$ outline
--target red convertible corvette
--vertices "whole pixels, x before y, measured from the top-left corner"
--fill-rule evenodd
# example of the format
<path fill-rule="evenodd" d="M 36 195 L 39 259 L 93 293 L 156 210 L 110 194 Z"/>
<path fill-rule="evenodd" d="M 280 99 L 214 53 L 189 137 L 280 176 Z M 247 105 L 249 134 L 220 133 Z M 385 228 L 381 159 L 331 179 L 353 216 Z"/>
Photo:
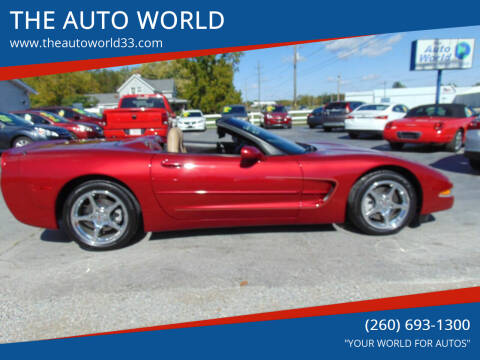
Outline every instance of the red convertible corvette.
<path fill-rule="evenodd" d="M 168 139 L 153 136 L 121 141 L 94 140 L 83 142 L 62 141 L 38 144 L 7 151 L 2 155 L 2 191 L 8 207 L 18 220 L 30 225 L 54 229 L 61 228 L 84 248 L 109 249 L 123 246 L 143 232 L 194 228 L 297 224 L 342 223 L 348 221 L 365 233 L 379 235 L 395 233 L 419 216 L 450 208 L 453 204 L 452 185 L 447 178 L 431 168 L 389 156 L 377 151 L 350 147 L 332 143 L 307 144 L 291 142 L 242 120 L 231 118 L 217 121 L 218 142 L 183 142 L 181 131 L 174 127 L 168 134 Z"/>
<path fill-rule="evenodd" d="M 404 143 L 413 143 L 436 144 L 445 145 L 448 151 L 456 152 L 460 150 L 465 140 L 465 135 L 468 127 L 475 117 L 473 111 L 464 105 L 458 104 L 435 104 L 419 106 L 408 111 L 404 118 L 387 123 L 383 132 L 383 136 L 389 143 L 392 149 L 399 150 L 403 147 Z"/>

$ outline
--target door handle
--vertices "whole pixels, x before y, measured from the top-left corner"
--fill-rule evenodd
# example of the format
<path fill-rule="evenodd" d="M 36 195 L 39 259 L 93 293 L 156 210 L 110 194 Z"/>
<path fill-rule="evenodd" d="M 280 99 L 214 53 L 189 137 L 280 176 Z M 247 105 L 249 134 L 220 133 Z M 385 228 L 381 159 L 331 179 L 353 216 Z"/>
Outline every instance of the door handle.
<path fill-rule="evenodd" d="M 161 163 L 163 167 L 172 168 L 180 168 L 182 167 L 182 163 L 173 161 L 167 159 L 163 160 L 162 163 Z"/>

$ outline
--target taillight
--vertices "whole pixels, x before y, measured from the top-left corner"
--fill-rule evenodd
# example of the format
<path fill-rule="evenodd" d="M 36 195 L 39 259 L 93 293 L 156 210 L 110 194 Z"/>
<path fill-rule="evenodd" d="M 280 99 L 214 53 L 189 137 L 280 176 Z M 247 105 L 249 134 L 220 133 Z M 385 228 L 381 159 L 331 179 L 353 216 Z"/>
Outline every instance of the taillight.
<path fill-rule="evenodd" d="M 169 118 L 167 113 L 165 112 L 163 113 L 162 114 L 162 120 L 164 125 L 168 125 L 169 123 Z"/>
<path fill-rule="evenodd" d="M 377 116 L 374 118 L 379 119 L 385 120 L 388 119 L 388 116 L 386 115 L 382 116 Z"/>
<path fill-rule="evenodd" d="M 434 125 L 434 130 L 439 131 L 441 131 L 442 130 L 444 125 L 443 122 L 436 122 Z"/>
<path fill-rule="evenodd" d="M 349 115 L 345 118 L 349 119 L 353 119 L 355 117 L 350 115 Z"/>
<path fill-rule="evenodd" d="M 347 104 L 346 107 L 346 111 L 347 113 L 351 112 L 351 109 L 349 104 Z"/>
<path fill-rule="evenodd" d="M 478 117 L 477 116 L 468 126 L 468 130 L 479 130 L 480 128 L 480 118 Z"/>
<path fill-rule="evenodd" d="M 385 129 L 389 129 L 392 128 L 393 124 L 393 122 L 389 122 L 385 125 Z"/>
<path fill-rule="evenodd" d="M 313 116 L 313 114 L 312 113 L 308 114 L 307 118 L 308 117 L 309 118 Z"/>

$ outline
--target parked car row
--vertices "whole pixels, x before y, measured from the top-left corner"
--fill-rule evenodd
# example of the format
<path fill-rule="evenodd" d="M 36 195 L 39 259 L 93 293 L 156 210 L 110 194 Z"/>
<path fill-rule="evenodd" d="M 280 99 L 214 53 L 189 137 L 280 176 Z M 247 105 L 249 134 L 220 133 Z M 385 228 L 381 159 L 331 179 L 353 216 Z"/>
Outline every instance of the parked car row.
<path fill-rule="evenodd" d="M 356 102 L 344 102 L 331 103 L 313 110 L 307 117 L 307 122 L 310 128 L 321 126 L 328 132 L 334 124 L 336 128 L 341 128 L 348 132 L 350 138 L 355 139 L 364 134 L 374 134 L 381 135 L 389 144 L 392 149 L 401 150 L 405 144 L 410 143 L 444 146 L 447 151 L 458 152 L 465 144 L 465 155 L 469 160 L 472 168 L 480 169 L 480 116 L 473 109 L 461 104 L 433 104 L 418 106 L 409 110 L 405 105 L 384 103 L 376 104 L 363 104 Z"/>
<path fill-rule="evenodd" d="M 65 140 L 103 138 L 104 135 L 102 126 L 97 124 L 102 124 L 101 118 L 79 109 L 58 106 L 58 107 L 39 108 L 8 113 L 0 113 L 0 149 L 6 149 L 12 147 L 21 147 L 37 141 L 44 141 L 64 139 Z M 70 116 L 70 119 L 61 115 Z"/>

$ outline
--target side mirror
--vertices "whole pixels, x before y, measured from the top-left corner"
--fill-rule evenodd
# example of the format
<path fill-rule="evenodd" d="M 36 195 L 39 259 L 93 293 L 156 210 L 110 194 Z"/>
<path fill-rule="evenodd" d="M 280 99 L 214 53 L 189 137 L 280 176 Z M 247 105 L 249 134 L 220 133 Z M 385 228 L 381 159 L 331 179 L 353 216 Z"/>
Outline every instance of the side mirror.
<path fill-rule="evenodd" d="M 253 162 L 260 161 L 264 159 L 264 156 L 262 152 L 255 147 L 251 146 L 243 146 L 241 150 L 241 157 L 242 161 L 249 162 Z"/>

